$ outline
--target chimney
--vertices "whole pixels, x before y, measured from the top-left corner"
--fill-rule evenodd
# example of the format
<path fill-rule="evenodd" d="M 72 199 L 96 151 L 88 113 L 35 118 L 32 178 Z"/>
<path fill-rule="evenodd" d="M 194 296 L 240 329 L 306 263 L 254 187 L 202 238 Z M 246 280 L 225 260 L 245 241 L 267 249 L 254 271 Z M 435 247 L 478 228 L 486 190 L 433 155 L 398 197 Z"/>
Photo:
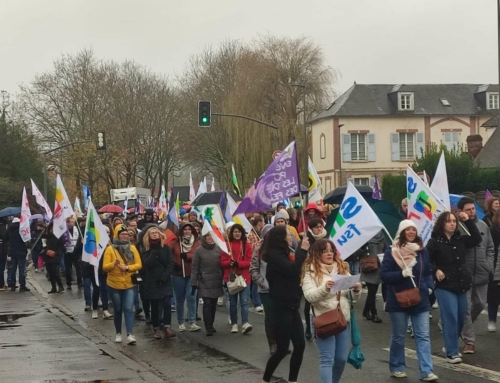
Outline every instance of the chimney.
<path fill-rule="evenodd" d="M 469 135 L 466 140 L 469 154 L 474 158 L 479 154 L 483 147 L 482 139 L 481 135 Z"/>

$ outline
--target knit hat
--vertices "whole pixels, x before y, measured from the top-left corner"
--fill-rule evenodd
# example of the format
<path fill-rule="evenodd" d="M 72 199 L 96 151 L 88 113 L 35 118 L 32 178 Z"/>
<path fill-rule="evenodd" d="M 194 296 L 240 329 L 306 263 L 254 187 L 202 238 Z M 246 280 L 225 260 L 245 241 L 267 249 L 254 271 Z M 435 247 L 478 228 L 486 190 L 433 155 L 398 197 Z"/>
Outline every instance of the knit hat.
<path fill-rule="evenodd" d="M 263 239 L 269 231 L 273 228 L 273 226 L 269 224 L 267 224 L 262 228 L 261 232 Z"/>
<path fill-rule="evenodd" d="M 235 226 L 235 222 L 231 221 L 229 222 L 227 222 L 226 225 L 226 229 L 228 229 L 232 227 L 234 224 Z"/>
<path fill-rule="evenodd" d="M 167 228 L 167 221 L 163 221 L 159 226 L 159 229 L 163 231 L 165 231 Z"/>
<path fill-rule="evenodd" d="M 16 217 L 16 219 L 15 217 L 12 221 L 12 223 L 20 223 L 20 219 Z"/>
<path fill-rule="evenodd" d="M 276 211 L 277 211 L 281 210 L 279 209 L 282 208 L 286 209 L 286 205 L 282 202 L 280 202 L 277 204 Z"/>
<path fill-rule="evenodd" d="M 123 232 L 128 232 L 128 230 L 126 226 L 124 225 L 118 225 L 115 229 L 115 236 L 117 239 L 119 235 Z"/>
<path fill-rule="evenodd" d="M 413 221 L 409 220 L 404 220 L 400 222 L 397 233 L 396 234 L 396 240 L 400 237 L 400 233 L 407 229 L 407 228 L 412 227 L 418 232 L 418 229 L 416 225 Z"/>
<path fill-rule="evenodd" d="M 280 219 L 287 221 L 289 218 L 288 212 L 285 211 L 287 210 L 281 210 L 275 215 L 274 222 L 275 222 Z"/>

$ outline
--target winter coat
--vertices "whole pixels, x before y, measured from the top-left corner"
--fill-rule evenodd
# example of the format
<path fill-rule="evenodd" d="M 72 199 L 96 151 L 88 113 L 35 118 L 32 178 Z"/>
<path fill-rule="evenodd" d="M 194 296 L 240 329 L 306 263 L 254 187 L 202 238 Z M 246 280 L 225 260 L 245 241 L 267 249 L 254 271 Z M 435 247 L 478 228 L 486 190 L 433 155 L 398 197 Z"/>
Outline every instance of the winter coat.
<path fill-rule="evenodd" d="M 473 248 L 466 249 L 466 261 L 468 270 L 472 277 L 472 286 L 487 284 L 494 270 L 494 244 L 491 236 L 491 232 L 488 226 L 484 221 L 477 219 L 473 220 L 473 221 L 477 227 L 482 237 L 481 243 Z"/>
<path fill-rule="evenodd" d="M 31 239 L 30 243 L 31 247 L 31 253 L 39 255 L 42 251 L 43 247 L 42 239 L 38 240 L 38 242 L 36 242 L 38 238 L 39 238 L 43 231 L 44 230 L 35 230 L 31 232 Z M 35 245 L 34 247 L 32 246 Z"/>
<path fill-rule="evenodd" d="M 471 219 L 463 222 L 472 236 L 467 236 L 461 235 L 457 230 L 449 240 L 444 234 L 434 235 L 429 241 L 426 246 L 428 251 L 435 281 L 436 288 L 439 288 L 457 293 L 461 293 L 470 290 L 472 283 L 472 277 L 468 269 L 466 262 L 466 249 L 475 247 L 481 243 L 482 239 L 481 235 L 476 225 Z M 441 281 L 436 280 L 436 270 L 440 270 L 445 274 L 445 278 Z"/>
<path fill-rule="evenodd" d="M 311 311 L 315 317 L 327 312 L 337 309 L 339 302 L 337 293 L 332 294 L 326 286 L 326 282 L 331 279 L 331 274 L 324 270 L 321 271 L 323 278 L 321 283 L 318 283 L 316 273 L 313 266 L 311 265 L 310 269 L 305 272 L 302 284 L 302 288 L 305 299 L 310 302 L 315 311 Z M 349 290 L 342 290 L 340 297 L 340 308 L 347 322 L 350 321 L 350 309 Z M 361 292 L 355 293 L 353 291 L 353 298 L 358 299 Z"/>
<path fill-rule="evenodd" d="M 494 273 L 493 280 L 496 281 L 500 281 L 500 264 L 498 261 L 498 254 L 500 246 L 500 228 L 498 227 L 492 226 L 491 229 L 491 234 L 494 245 Z"/>
<path fill-rule="evenodd" d="M 156 300 L 161 299 L 167 296 L 172 296 L 172 285 L 171 276 L 173 269 L 173 261 L 170 249 L 166 246 L 163 246 L 159 243 L 150 243 L 150 249 L 141 252 L 142 269 L 141 269 L 140 273 L 144 281 L 141 287 L 144 291 L 144 297 L 148 300 Z"/>
<path fill-rule="evenodd" d="M 214 244 L 211 245 L 202 243 L 195 251 L 192 264 L 191 281 L 191 286 L 198 286 L 198 298 L 217 298 L 224 295 L 223 290 L 221 260 L 221 251 L 219 247 Z"/>
<path fill-rule="evenodd" d="M 7 231 L 8 233 L 8 228 L 7 224 L 3 223 L 0 223 L 0 256 L 3 255 L 7 255 L 8 251 L 8 236 Z"/>
<path fill-rule="evenodd" d="M 260 255 L 260 246 L 254 250 L 253 253 L 250 264 L 250 272 L 252 280 L 258 287 L 258 293 L 269 293 L 269 284 L 266 278 L 267 262 L 263 261 Z"/>
<path fill-rule="evenodd" d="M 309 228 L 308 224 L 309 220 L 308 215 L 308 211 L 312 209 L 316 211 L 317 213 L 317 217 L 321 219 L 323 218 L 323 213 L 319 206 L 316 203 L 312 202 L 313 203 L 309 203 L 304 211 L 304 220 L 301 219 L 299 220 L 298 229 L 298 234 L 302 233 L 307 232 L 308 228 Z M 305 229 L 304 226 L 304 222 L 305 220 Z"/>
<path fill-rule="evenodd" d="M 295 254 L 295 261 L 290 260 L 288 253 L 280 253 L 276 252 L 269 254 L 266 271 L 266 278 L 269 284 L 269 292 L 272 306 L 293 309 L 299 309 L 302 296 L 302 289 L 300 285 L 301 272 L 303 264 L 307 256 L 307 251 L 297 251 Z"/>
<path fill-rule="evenodd" d="M 236 275 L 242 275 L 249 286 L 251 281 L 249 268 L 252 255 L 252 249 L 251 245 L 248 241 L 244 242 L 240 241 L 234 241 L 229 243 L 233 255 L 232 259 L 230 255 L 224 252 L 221 252 L 221 265 L 223 269 L 224 273 L 223 279 L 226 284 L 229 280 L 232 269 Z M 231 267 L 231 260 L 238 262 L 238 267 Z"/>
<path fill-rule="evenodd" d="M 421 299 L 420 303 L 414 306 L 406 308 L 401 307 L 397 302 L 395 293 L 414 287 L 412 279 L 403 276 L 401 268 L 395 260 L 392 254 L 392 250 L 389 248 L 385 252 L 380 271 L 380 275 L 383 282 L 387 284 L 387 294 L 385 307 L 385 311 L 390 312 L 406 312 L 412 314 L 428 311 L 430 311 L 430 301 L 428 298 L 430 294 L 434 289 L 434 285 L 432 275 L 432 269 L 427 249 L 425 248 L 417 252 L 416 264 L 412 267 L 415 285 L 419 288 Z"/>
<path fill-rule="evenodd" d="M 361 252 L 359 260 L 361 261 L 363 257 L 374 256 L 378 258 L 378 254 L 383 254 L 385 250 L 385 244 L 384 235 L 382 231 L 381 231 L 371 239 L 368 243 L 363 246 L 363 251 Z M 380 277 L 380 267 L 378 270 L 368 273 L 361 272 L 360 280 L 366 283 L 373 284 L 380 284 L 382 281 Z"/>
<path fill-rule="evenodd" d="M 200 244 L 197 233 L 193 225 L 189 223 L 185 223 L 181 225 L 179 232 L 179 236 L 174 240 L 168 244 L 172 252 L 173 259 L 174 263 L 174 267 L 172 275 L 177 276 L 186 277 L 190 277 L 191 275 L 192 262 L 195 250 L 200 246 Z M 187 259 L 184 261 L 181 256 L 181 253 L 185 253 L 185 251 L 181 249 L 182 245 L 179 238 L 182 234 L 182 229 L 188 225 L 191 227 L 195 239 L 191 248 L 186 253 Z"/>
<path fill-rule="evenodd" d="M 12 258 L 25 259 L 27 255 L 27 248 L 26 244 L 23 240 L 19 232 L 20 223 L 12 223 L 9 227 L 7 232 L 9 243 L 9 256 Z"/>
<path fill-rule="evenodd" d="M 64 248 L 65 240 L 63 235 L 59 239 L 52 233 L 48 234 L 46 233 L 42 235 L 41 240 L 44 247 L 41 254 L 45 263 L 48 264 L 59 264 L 64 253 Z M 46 254 L 47 250 L 51 250 L 55 252 L 55 257 L 50 257 Z"/>

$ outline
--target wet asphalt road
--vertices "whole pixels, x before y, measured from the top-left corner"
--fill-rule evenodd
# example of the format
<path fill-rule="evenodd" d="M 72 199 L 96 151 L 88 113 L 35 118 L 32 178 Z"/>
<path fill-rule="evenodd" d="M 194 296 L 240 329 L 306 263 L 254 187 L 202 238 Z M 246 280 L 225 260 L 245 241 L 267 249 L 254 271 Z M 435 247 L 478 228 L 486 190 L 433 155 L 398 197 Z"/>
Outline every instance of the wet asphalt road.
<path fill-rule="evenodd" d="M 113 343 L 114 329 L 112 321 L 91 318 L 91 314 L 84 311 L 83 291 L 74 288 L 70 291 L 50 297 L 48 303 L 50 307 L 56 307 L 75 319 L 70 321 L 94 335 L 99 343 L 105 343 L 135 364 L 147 369 L 164 381 L 180 383 L 203 382 L 259 383 L 267 360 L 268 352 L 263 324 L 263 315 L 251 312 L 250 321 L 255 329 L 248 335 L 230 334 L 224 307 L 218 308 L 215 326 L 219 332 L 213 337 L 206 337 L 204 331 L 196 333 L 182 333 L 172 340 L 153 340 L 151 328 L 142 321 L 135 321 L 135 332 L 138 342 L 136 346 L 117 345 Z M 441 377 L 440 381 L 477 383 L 491 381 L 500 382 L 500 357 L 498 357 L 499 333 L 486 333 L 487 317 L 483 314 L 475 324 L 477 340 L 476 355 L 465 356 L 465 363 L 457 367 L 446 364 L 441 353 L 442 338 L 437 326 L 438 310 L 433 310 L 432 331 L 432 348 L 435 359 L 435 373 Z M 381 297 L 378 302 L 382 325 L 359 319 L 360 330 L 363 337 L 361 346 L 366 358 L 361 371 L 347 365 L 342 382 L 386 382 L 391 381 L 388 369 L 388 352 L 390 329 L 387 315 L 381 311 Z M 298 382 L 319 382 L 318 355 L 314 342 L 307 342 L 303 363 Z M 412 338 L 407 337 L 407 370 L 409 377 L 404 382 L 418 382 L 418 367 L 412 351 L 415 347 Z M 48 290 L 50 285 L 42 273 L 30 273 L 30 279 L 36 289 L 41 292 L 42 303 L 47 296 L 44 292 Z M 286 382 L 289 360 L 288 356 L 277 369 L 275 382 Z M 71 345 L 66 347 L 78 348 L 83 339 L 68 335 L 66 339 Z M 95 377 L 120 381 L 123 375 L 100 377 L 97 363 L 93 369 Z M 60 360 L 65 361 L 72 354 L 55 350 Z M 357 314 L 360 319 L 365 296 L 356 305 Z M 19 293 L 0 293 L 0 312 L 3 311 L 3 294 L 19 295 Z M 64 377 L 65 365 L 61 365 L 60 374 Z M 0 371 L 0 382 L 4 380 L 3 367 Z M 176 331 L 176 315 L 172 313 L 174 327 Z M 0 348 L 0 358 L 5 351 Z M 98 358 L 106 361 L 106 355 Z M 28 337 L 22 342 L 31 342 Z"/>

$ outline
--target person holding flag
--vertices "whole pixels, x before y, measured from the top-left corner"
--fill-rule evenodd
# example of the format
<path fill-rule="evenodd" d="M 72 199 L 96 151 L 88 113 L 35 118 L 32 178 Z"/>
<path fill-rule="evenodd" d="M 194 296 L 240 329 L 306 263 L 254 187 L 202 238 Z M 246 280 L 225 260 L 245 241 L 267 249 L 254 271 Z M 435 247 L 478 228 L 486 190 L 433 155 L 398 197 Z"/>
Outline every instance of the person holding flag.
<path fill-rule="evenodd" d="M 65 239 L 63 236 L 58 237 L 55 235 L 53 230 L 54 222 L 50 222 L 47 226 L 44 233 L 41 238 L 43 246 L 42 255 L 44 260 L 49 278 L 52 288 L 47 294 L 61 293 L 65 291 L 59 272 L 59 266 L 64 253 Z"/>

